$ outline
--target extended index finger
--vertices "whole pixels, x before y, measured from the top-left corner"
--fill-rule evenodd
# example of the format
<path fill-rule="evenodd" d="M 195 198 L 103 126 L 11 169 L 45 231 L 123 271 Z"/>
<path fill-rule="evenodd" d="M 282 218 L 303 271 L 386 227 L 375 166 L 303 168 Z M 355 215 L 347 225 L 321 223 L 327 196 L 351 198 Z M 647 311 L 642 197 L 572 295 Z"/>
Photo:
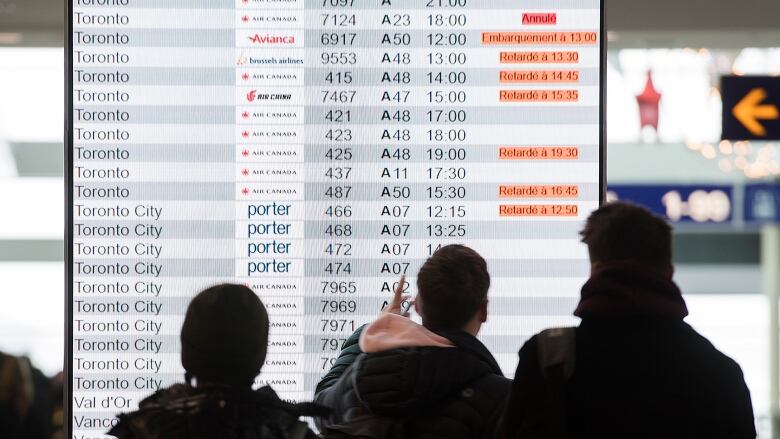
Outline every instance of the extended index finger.
<path fill-rule="evenodd" d="M 398 304 L 402 303 L 401 302 L 405 287 L 405 275 L 402 275 L 394 292 L 394 302 Z"/>

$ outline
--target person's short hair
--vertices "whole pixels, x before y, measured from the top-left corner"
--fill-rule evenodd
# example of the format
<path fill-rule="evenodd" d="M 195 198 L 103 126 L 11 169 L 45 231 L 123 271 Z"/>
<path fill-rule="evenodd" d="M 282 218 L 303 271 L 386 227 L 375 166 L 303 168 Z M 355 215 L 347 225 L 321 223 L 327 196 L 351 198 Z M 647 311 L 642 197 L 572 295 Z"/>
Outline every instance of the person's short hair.
<path fill-rule="evenodd" d="M 581 232 L 582 242 L 587 245 L 591 262 L 607 263 L 611 262 L 628 261 L 638 263 L 658 271 L 663 271 L 672 265 L 672 228 L 665 220 L 639 205 L 623 202 L 611 202 L 593 212 L 587 220 L 584 228 Z"/>
<path fill-rule="evenodd" d="M 269 321 L 266 309 L 256 294 L 247 286 L 232 284 L 224 284 L 209 288 L 198 294 L 189 304 L 181 333 L 181 360 L 189 378 L 194 377 L 201 383 L 243 386 L 251 385 L 261 369 L 266 357 L 269 329 Z"/>
<path fill-rule="evenodd" d="M 417 280 L 418 296 L 422 305 L 423 322 L 426 326 L 441 329 L 462 329 L 472 318 L 486 300 L 490 282 L 486 261 L 475 251 L 462 245 L 448 245 L 437 250 L 423 265 L 418 273 Z"/>

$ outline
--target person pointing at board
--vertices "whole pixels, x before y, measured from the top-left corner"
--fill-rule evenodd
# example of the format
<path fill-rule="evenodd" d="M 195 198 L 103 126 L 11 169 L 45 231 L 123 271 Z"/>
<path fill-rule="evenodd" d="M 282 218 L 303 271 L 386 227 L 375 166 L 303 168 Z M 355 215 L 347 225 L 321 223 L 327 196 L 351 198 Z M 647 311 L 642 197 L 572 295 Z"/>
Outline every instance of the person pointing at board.
<path fill-rule="evenodd" d="M 457 244 L 440 248 L 424 263 L 417 276 L 418 294 L 414 302 L 415 310 L 422 318 L 422 326 L 412 321 L 403 306 L 408 297 L 403 294 L 407 282 L 401 278 L 391 302 L 376 321 L 359 329 L 346 343 L 335 365 L 317 386 L 315 401 L 332 409 L 333 416 L 316 421 L 325 438 L 412 438 L 416 437 L 458 439 L 491 438 L 510 387 L 510 381 L 503 376 L 497 362 L 476 336 L 487 319 L 489 276 L 485 260 L 472 249 Z"/>

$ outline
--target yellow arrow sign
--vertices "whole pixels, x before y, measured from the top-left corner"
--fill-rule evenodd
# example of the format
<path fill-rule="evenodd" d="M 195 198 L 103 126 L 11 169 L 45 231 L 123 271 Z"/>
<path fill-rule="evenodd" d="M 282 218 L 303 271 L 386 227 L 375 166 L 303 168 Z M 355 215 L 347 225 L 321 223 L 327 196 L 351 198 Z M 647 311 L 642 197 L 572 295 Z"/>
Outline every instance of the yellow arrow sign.
<path fill-rule="evenodd" d="M 755 136 L 767 136 L 766 128 L 758 120 L 775 120 L 780 119 L 780 112 L 777 106 L 768 104 L 760 105 L 767 97 L 767 91 L 763 88 L 754 88 L 734 107 L 732 112 L 735 118 L 739 121 Z"/>

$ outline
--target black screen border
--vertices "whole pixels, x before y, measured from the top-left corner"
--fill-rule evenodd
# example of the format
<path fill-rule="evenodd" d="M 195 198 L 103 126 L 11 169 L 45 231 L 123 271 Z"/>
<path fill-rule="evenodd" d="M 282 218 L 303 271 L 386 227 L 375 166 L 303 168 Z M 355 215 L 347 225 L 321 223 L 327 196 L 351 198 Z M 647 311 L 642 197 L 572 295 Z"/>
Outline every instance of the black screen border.
<path fill-rule="evenodd" d="M 65 82 L 64 149 L 64 158 L 65 228 L 64 232 L 65 294 L 65 307 L 64 332 L 65 340 L 63 376 L 63 428 L 66 437 L 71 437 L 73 429 L 73 406 L 72 387 L 73 369 L 72 365 L 73 355 L 72 319 L 73 315 L 73 203 L 73 126 L 72 122 L 73 108 L 73 77 L 72 73 L 73 61 L 73 0 L 67 0 L 65 7 L 65 34 L 64 39 L 65 61 L 64 78 Z M 600 0 L 600 92 L 599 101 L 600 105 L 599 162 L 599 204 L 604 203 L 606 195 L 607 164 L 606 103 L 607 86 L 606 82 L 607 64 L 607 53 L 605 0 Z"/>

